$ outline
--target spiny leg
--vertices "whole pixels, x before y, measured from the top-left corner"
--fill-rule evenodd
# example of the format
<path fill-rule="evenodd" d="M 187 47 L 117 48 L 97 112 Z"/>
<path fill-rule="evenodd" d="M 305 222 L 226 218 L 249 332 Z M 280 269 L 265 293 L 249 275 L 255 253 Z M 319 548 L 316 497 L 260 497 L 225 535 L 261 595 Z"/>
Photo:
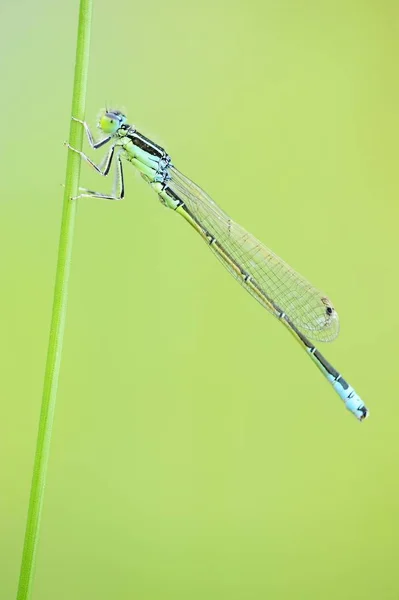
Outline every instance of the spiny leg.
<path fill-rule="evenodd" d="M 101 162 L 97 165 L 84 153 L 74 148 L 67 142 L 64 144 L 72 151 L 79 154 L 81 157 L 83 159 L 95 169 L 99 174 L 106 177 L 109 173 L 114 155 L 115 149 L 116 144 L 113 144 L 109 151 L 105 156 Z"/>
<path fill-rule="evenodd" d="M 115 154 L 116 143 L 114 143 L 101 162 L 97 165 L 84 153 L 74 148 L 67 142 L 64 144 L 72 151 L 77 153 L 102 176 L 106 176 L 109 174 L 114 156 L 116 156 L 116 171 L 113 184 L 113 190 L 112 194 L 107 194 L 84 188 L 78 188 L 83 192 L 71 199 L 75 200 L 84 197 L 89 197 L 112 200 L 122 200 L 124 197 L 124 179 L 122 163 L 119 155 L 120 147 Z M 97 149 L 110 141 L 111 135 L 100 142 L 95 143 L 93 137 L 87 124 L 83 121 L 72 117 L 72 119 L 80 123 L 84 126 L 90 146 L 94 149 Z"/>
<path fill-rule="evenodd" d="M 100 148 L 111 140 L 111 136 L 107 136 L 107 137 L 97 142 L 94 141 L 94 138 L 87 123 L 86 122 L 81 120 L 74 117 L 71 119 L 79 123 L 84 127 L 88 141 L 91 147 L 91 148 L 95 150 Z"/>
<path fill-rule="evenodd" d="M 71 199 L 75 200 L 83 197 L 96 198 L 110 200 L 122 200 L 124 197 L 124 179 L 122 163 L 120 156 L 118 154 L 116 161 L 116 171 L 113 184 L 113 194 L 106 194 L 99 192 L 83 188 L 79 188 L 83 192 Z"/>

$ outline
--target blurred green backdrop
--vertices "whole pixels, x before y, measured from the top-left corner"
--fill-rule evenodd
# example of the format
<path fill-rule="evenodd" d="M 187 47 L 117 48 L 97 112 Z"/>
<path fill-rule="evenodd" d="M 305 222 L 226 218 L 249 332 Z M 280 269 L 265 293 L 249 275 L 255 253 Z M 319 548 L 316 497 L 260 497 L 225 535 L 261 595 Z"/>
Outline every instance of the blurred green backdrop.
<path fill-rule="evenodd" d="M 397 72 L 399 7 L 396 1 L 248 0 L 192 3 L 181 0 L 112 3 L 97 0 L 94 10 L 87 118 L 95 125 L 97 111 L 106 104 L 125 107 L 132 124 L 167 148 L 177 166 L 210 193 L 235 218 L 331 296 L 341 315 L 341 335 L 333 346 L 320 348 L 362 395 L 371 411 L 371 419 L 359 426 L 286 331 L 233 281 L 184 221 L 162 207 L 140 177 L 128 168 L 125 203 L 84 200 L 79 203 L 64 352 L 33 600 L 101 600 L 260 599 L 391 600 L 399 598 L 398 551 L 399 515 L 397 316 L 398 204 L 397 154 L 399 89 Z M 2 1 L 0 50 L 2 91 L 1 188 L 1 394 L 0 599 L 15 598 L 23 539 L 50 318 L 66 156 L 62 143 L 68 136 L 78 2 Z M 111 184 L 82 167 L 82 183 L 104 190 Z"/>

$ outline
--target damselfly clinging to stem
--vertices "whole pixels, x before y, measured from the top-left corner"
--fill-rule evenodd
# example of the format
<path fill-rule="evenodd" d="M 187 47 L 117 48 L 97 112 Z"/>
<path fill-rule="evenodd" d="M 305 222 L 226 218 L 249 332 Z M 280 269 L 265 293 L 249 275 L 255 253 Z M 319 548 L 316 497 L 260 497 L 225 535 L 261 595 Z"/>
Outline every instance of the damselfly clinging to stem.
<path fill-rule="evenodd" d="M 67 145 L 72 151 L 76 152 L 100 174 L 107 177 L 114 159 L 116 165 L 113 192 L 109 194 L 83 189 L 78 197 L 89 197 L 112 200 L 121 200 L 124 196 L 124 181 L 122 159 L 131 163 L 158 195 L 162 203 L 184 217 L 206 242 L 225 267 L 259 303 L 280 320 L 305 350 L 332 385 L 349 410 L 362 422 L 368 415 L 368 411 L 361 399 L 341 375 L 334 369 L 309 340 L 332 341 L 338 335 L 339 327 L 338 316 L 330 300 L 264 245 L 235 222 L 199 187 L 175 168 L 165 150 L 144 136 L 128 123 L 125 115 L 116 110 L 106 110 L 100 118 L 98 126 L 104 137 L 96 142 L 86 122 L 75 119 L 84 127 L 90 146 L 96 150 L 110 143 L 110 149 L 99 165 L 95 164 L 87 155 Z"/>

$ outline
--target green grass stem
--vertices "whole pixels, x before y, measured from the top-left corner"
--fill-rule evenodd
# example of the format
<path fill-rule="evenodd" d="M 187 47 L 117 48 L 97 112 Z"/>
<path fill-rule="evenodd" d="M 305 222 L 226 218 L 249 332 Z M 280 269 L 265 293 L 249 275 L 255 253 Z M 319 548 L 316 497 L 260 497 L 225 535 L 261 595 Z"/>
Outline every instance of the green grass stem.
<path fill-rule="evenodd" d="M 73 152 L 68 152 L 62 218 L 55 283 L 54 297 L 40 417 L 34 462 L 27 519 L 17 595 L 17 600 L 27 600 L 31 598 L 45 486 L 58 384 L 67 306 L 68 288 L 77 202 L 70 199 L 78 193 L 80 169 L 80 156 Z M 72 106 L 72 115 L 84 120 L 86 90 L 88 69 L 92 6 L 92 0 L 80 0 L 79 18 Z M 72 146 L 78 149 L 82 149 L 83 129 L 78 123 L 71 121 L 69 140 Z"/>

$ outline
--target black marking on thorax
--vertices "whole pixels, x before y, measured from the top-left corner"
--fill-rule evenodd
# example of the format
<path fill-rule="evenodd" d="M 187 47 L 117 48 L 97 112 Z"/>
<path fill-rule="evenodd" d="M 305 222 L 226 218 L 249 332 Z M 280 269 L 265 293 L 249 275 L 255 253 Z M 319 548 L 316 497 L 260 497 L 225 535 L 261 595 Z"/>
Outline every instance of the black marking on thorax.
<path fill-rule="evenodd" d="M 133 144 L 149 154 L 160 159 L 164 159 L 168 158 L 168 156 L 164 149 L 160 146 L 156 144 L 151 140 L 140 133 L 131 127 L 127 132 L 126 136 Z"/>

